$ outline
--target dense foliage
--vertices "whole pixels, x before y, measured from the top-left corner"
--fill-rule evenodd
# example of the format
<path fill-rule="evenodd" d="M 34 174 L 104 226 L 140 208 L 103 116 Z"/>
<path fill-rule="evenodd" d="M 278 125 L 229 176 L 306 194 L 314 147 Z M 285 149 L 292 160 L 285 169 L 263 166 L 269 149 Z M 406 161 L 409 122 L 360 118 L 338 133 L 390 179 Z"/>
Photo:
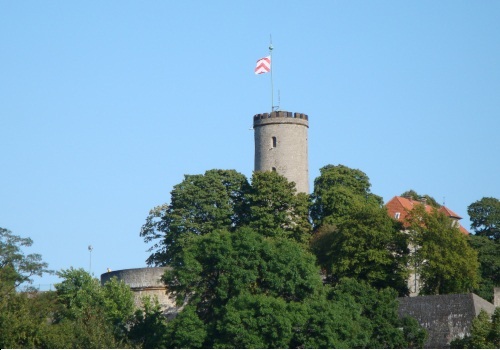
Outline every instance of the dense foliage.
<path fill-rule="evenodd" d="M 352 169 L 342 165 L 327 165 L 320 169 L 320 176 L 314 180 L 314 189 L 312 195 L 311 216 L 315 229 L 324 224 L 328 224 L 335 223 L 336 219 L 347 216 L 361 206 L 368 204 L 382 206 L 383 202 L 382 198 L 369 192 L 371 186 L 368 176 L 363 172 L 357 169 Z"/>
<path fill-rule="evenodd" d="M 389 217 L 380 197 L 370 192 L 370 184 L 368 176 L 361 171 L 348 168 L 342 165 L 334 166 L 329 164 L 320 170 L 321 174 L 315 181 L 312 197 L 311 215 L 316 227 L 315 234 L 311 247 L 326 275 L 327 281 L 334 284 L 344 277 L 350 277 L 362 280 L 377 288 L 391 287 L 397 290 L 399 296 L 408 295 L 408 288 L 406 282 L 408 274 L 407 268 L 408 250 L 407 236 L 402 232 L 400 224 Z"/>
<path fill-rule="evenodd" d="M 437 210 L 427 212 L 422 205 L 415 207 L 407 218 L 410 228 L 409 232 L 410 242 L 414 250 L 410 256 L 411 266 L 415 266 L 422 283 L 420 294 L 427 295 L 460 293 L 469 292 L 478 287 L 479 277 L 478 271 L 479 265 L 476 251 L 470 247 L 468 236 L 462 233 L 450 218 Z"/>
<path fill-rule="evenodd" d="M 500 308 L 497 307 L 491 318 L 484 310 L 481 310 L 478 316 L 473 320 L 470 334 L 462 339 L 458 339 L 451 342 L 450 346 L 451 348 L 472 349 L 500 349 Z"/>
<path fill-rule="evenodd" d="M 2 229 L 1 253 L 0 258 L 4 263 L 0 268 L 0 283 L 2 295 L 0 299 L 0 348 L 124 348 L 141 346 L 146 343 L 143 337 L 144 332 L 137 334 L 136 329 L 145 329 L 145 324 L 150 325 L 152 317 L 165 323 L 164 316 L 155 314 L 146 308 L 135 315 L 132 293 L 128 286 L 114 279 L 101 286 L 100 282 L 82 269 L 69 269 L 58 272 L 63 281 L 56 285 L 56 291 L 41 292 L 29 287 L 15 289 L 22 282 L 29 282 L 30 276 L 39 275 L 49 271 L 39 255 L 25 255 L 20 248 L 31 244 L 31 240 L 13 235 L 10 231 Z"/>
<path fill-rule="evenodd" d="M 312 195 L 296 194 L 295 184 L 275 172 L 255 172 L 249 182 L 245 176 L 233 170 L 211 170 L 199 175 L 186 175 L 183 181 L 173 188 L 170 202 L 152 209 L 141 230 L 145 242 L 152 244 L 148 265 L 171 266 L 162 279 L 181 308 L 176 318 L 166 319 L 157 301 L 145 298 L 141 309 L 135 309 L 130 288 L 115 279 L 103 284 L 83 270 L 71 268 L 58 272 L 62 280 L 53 292 L 18 292 L 16 287 L 49 270 L 38 254 L 24 255 L 21 248 L 31 245 L 31 239 L 14 236 L 9 230 L 0 229 L 0 346 L 14 348 L 293 348 L 418 348 L 423 346 L 427 333 L 411 318 L 399 318 L 397 296 L 408 295 L 407 280 L 411 267 L 415 267 L 423 283 L 422 294 L 460 293 L 473 290 L 490 298 L 489 290 L 500 278 L 497 199 L 485 198 L 471 205 L 469 211 L 477 235 L 470 238 L 460 232 L 450 219 L 437 211 L 427 212 L 419 205 L 410 213 L 406 226 L 389 217 L 380 196 L 371 193 L 369 177 L 361 171 L 341 165 L 321 167 Z M 472 334 L 456 346 L 498 346 L 498 327 L 500 316 L 497 312 L 491 322 L 482 315 L 475 321 Z M 421 196 L 411 190 L 404 194 L 418 200 Z M 429 204 L 440 207 L 431 196 L 424 196 Z"/>
<path fill-rule="evenodd" d="M 391 289 L 378 290 L 364 283 L 353 280 L 342 280 L 333 288 L 322 284 L 314 256 L 298 243 L 288 238 L 265 237 L 249 228 L 243 228 L 234 232 L 216 231 L 197 238 L 184 252 L 181 265 L 165 274 L 165 280 L 168 287 L 176 295 L 178 302 L 188 305 L 168 327 L 171 331 L 162 346 L 167 347 L 181 347 L 277 348 L 324 347 L 328 348 L 377 347 L 401 347 L 422 346 L 426 334 L 417 324 L 399 319 L 397 315 L 397 293 Z M 184 329 L 194 329 L 189 334 Z"/>
<path fill-rule="evenodd" d="M 500 200 L 492 197 L 485 197 L 480 200 L 473 203 L 468 207 L 468 212 L 471 222 L 471 227 L 478 236 L 484 236 L 497 241 L 500 241 Z"/>
<path fill-rule="evenodd" d="M 416 191 L 412 190 L 408 190 L 401 194 L 401 198 L 402 197 L 410 198 L 415 201 L 425 201 L 425 203 L 435 208 L 440 208 L 441 206 L 434 198 L 426 194 L 425 195 L 421 195 L 416 192 Z"/>
<path fill-rule="evenodd" d="M 50 273 L 51 271 L 47 269 L 48 264 L 42 261 L 40 254 L 30 254 L 26 255 L 22 252 L 23 247 L 30 247 L 33 243 L 31 239 L 13 235 L 11 231 L 0 227 L 0 303 L 5 302 L 12 291 L 22 284 L 31 282 L 31 277 L 36 276 L 42 276 L 43 273 Z"/>
<path fill-rule="evenodd" d="M 493 288 L 500 285 L 500 200 L 490 197 L 485 197 L 480 200 L 473 203 L 467 208 L 471 219 L 471 228 L 475 234 L 471 237 L 470 244 L 478 253 L 478 258 L 480 265 L 480 273 L 481 279 L 478 287 L 473 291 L 477 294 L 487 300 L 493 301 Z"/>

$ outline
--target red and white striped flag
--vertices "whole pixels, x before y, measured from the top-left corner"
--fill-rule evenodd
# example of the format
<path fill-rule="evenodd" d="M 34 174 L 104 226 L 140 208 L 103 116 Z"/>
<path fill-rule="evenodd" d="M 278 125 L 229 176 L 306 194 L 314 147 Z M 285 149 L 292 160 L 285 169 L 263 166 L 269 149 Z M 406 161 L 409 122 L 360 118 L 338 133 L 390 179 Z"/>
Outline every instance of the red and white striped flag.
<path fill-rule="evenodd" d="M 260 59 L 257 62 L 255 70 L 255 74 L 261 74 L 269 72 L 271 69 L 271 56 L 267 56 Z"/>

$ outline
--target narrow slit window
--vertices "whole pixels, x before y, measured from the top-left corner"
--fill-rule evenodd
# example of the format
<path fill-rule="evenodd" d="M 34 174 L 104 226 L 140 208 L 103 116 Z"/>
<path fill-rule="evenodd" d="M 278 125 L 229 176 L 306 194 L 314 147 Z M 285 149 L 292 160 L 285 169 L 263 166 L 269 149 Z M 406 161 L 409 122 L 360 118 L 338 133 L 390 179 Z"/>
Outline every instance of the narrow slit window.
<path fill-rule="evenodd" d="M 277 144 L 277 138 L 273 136 L 272 139 L 272 147 L 275 148 L 276 148 Z"/>

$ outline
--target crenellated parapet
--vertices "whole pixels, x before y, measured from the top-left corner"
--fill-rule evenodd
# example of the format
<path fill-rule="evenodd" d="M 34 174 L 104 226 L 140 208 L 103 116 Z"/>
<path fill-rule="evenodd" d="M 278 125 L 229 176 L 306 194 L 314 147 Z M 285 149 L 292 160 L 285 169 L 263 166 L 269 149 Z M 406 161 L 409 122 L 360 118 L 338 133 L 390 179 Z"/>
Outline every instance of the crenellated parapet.
<path fill-rule="evenodd" d="M 274 111 L 270 113 L 263 113 L 254 115 L 254 121 L 257 120 L 272 118 L 292 118 L 303 119 L 308 120 L 308 115 L 306 114 L 295 112 L 296 113 L 285 111 Z"/>
<path fill-rule="evenodd" d="M 303 113 L 283 111 L 274 111 L 270 113 L 263 113 L 254 115 L 253 120 L 253 124 L 255 128 L 262 125 L 277 124 L 295 124 L 302 125 L 308 127 L 308 115 Z"/>

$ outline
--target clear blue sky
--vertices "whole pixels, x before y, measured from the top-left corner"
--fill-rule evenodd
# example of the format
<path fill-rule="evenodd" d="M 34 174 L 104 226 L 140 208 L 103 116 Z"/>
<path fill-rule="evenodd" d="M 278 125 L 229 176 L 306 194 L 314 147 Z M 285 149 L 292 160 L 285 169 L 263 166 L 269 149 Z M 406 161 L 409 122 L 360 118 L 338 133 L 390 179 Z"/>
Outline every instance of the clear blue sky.
<path fill-rule="evenodd" d="M 500 198 L 500 1 L 44 1 L 0 1 L 0 226 L 34 240 L 33 247 L 25 252 L 39 252 L 54 270 L 72 267 L 89 268 L 89 244 L 93 245 L 92 271 L 98 278 L 108 267 L 114 270 L 144 266 L 148 247 L 138 235 L 150 208 L 169 201 L 171 188 L 182 180 L 184 174 L 197 174 L 213 168 L 235 169 L 250 177 L 253 169 L 253 147 L 252 116 L 271 109 L 270 75 L 253 75 L 255 60 L 268 54 L 269 37 L 272 33 L 275 101 L 280 90 L 280 109 L 305 113 L 310 116 L 309 159 L 311 186 L 322 165 L 341 164 L 364 171 L 370 177 L 373 192 L 387 200 L 409 189 L 431 195 L 465 218 L 461 223 L 469 229 L 467 206 L 485 196 Z M 58 281 L 53 275 L 35 281 L 43 285 Z"/>

